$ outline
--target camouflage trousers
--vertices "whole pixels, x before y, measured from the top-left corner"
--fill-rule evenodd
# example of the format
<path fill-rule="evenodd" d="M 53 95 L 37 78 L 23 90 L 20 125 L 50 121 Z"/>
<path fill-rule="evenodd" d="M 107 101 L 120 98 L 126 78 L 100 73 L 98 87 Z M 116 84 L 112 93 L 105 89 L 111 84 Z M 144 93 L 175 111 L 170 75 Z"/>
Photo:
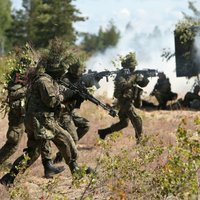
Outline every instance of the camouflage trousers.
<path fill-rule="evenodd" d="M 171 100 L 175 100 L 177 98 L 177 94 L 172 92 L 166 93 L 162 93 L 158 91 L 156 92 L 155 93 L 155 98 L 157 99 L 158 103 L 158 107 L 161 109 L 166 109 L 167 103 L 167 102 Z"/>
<path fill-rule="evenodd" d="M 84 118 L 79 116 L 73 112 L 69 113 L 70 112 L 63 112 L 61 116 L 59 122 L 62 128 L 68 131 L 72 137 L 75 143 L 76 143 L 88 132 L 89 128 L 89 122 L 88 120 Z"/>
<path fill-rule="evenodd" d="M 0 150 L 0 164 L 4 163 L 9 157 L 15 153 L 21 140 L 22 136 L 24 132 L 24 124 L 23 122 L 17 123 L 10 121 L 9 124 L 9 126 L 6 137 L 7 137 L 6 143 L 3 146 Z"/>
<path fill-rule="evenodd" d="M 35 122 L 36 118 L 35 116 L 31 114 L 27 114 L 25 118 L 25 125 L 28 138 L 27 144 L 27 148 L 24 151 L 25 153 L 15 160 L 12 167 L 10 171 L 11 174 L 18 175 L 19 171 L 23 172 L 37 160 L 40 155 L 42 151 L 42 147 L 43 147 L 46 141 L 51 141 L 54 143 L 61 153 L 65 160 L 66 164 L 68 164 L 73 161 L 77 159 L 77 152 L 75 144 L 72 138 L 68 132 L 59 126 L 55 119 L 51 116 L 47 117 L 43 116 L 39 119 L 37 119 L 40 123 L 40 129 L 39 131 L 38 126 Z M 47 135 L 45 137 L 45 130 Z M 49 139 L 45 138 L 49 136 Z"/>
<path fill-rule="evenodd" d="M 10 115 L 9 116 L 9 127 L 7 133 L 7 138 L 6 142 L 0 150 L 0 164 L 3 164 L 8 158 L 14 154 L 17 150 L 23 134 L 24 134 L 25 130 L 24 121 L 24 117 L 19 117 L 14 119 L 14 117 Z M 51 160 L 52 158 L 52 154 L 50 141 L 45 141 L 42 146 L 42 150 L 41 154 L 42 160 Z"/>
<path fill-rule="evenodd" d="M 120 120 L 116 123 L 112 125 L 107 129 L 110 130 L 110 133 L 117 131 L 119 131 L 128 126 L 129 120 L 130 120 L 135 130 L 135 136 L 138 141 L 141 137 L 142 133 L 142 120 L 140 116 L 135 113 L 133 105 L 125 104 L 126 105 L 121 105 L 120 108 L 118 115 Z"/>

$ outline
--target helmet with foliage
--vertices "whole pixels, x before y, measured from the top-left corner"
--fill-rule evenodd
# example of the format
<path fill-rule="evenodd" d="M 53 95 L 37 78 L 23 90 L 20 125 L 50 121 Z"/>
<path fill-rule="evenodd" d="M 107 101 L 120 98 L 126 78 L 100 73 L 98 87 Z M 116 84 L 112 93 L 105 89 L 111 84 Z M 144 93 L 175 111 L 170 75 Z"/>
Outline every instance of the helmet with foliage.
<path fill-rule="evenodd" d="M 159 79 L 166 79 L 167 78 L 165 73 L 163 72 L 159 72 L 158 75 Z"/>
<path fill-rule="evenodd" d="M 69 64 L 68 72 L 73 75 L 75 76 L 79 76 L 78 77 L 82 75 L 86 70 L 86 67 L 84 62 L 82 58 L 78 57 L 73 57 L 71 60 L 71 62 Z"/>
<path fill-rule="evenodd" d="M 66 49 L 67 49 L 66 45 L 60 40 L 56 38 L 50 42 L 49 50 L 46 57 L 45 71 L 48 73 L 57 73 L 66 72 L 64 71 L 68 68 L 67 59 L 68 58 Z"/>
<path fill-rule="evenodd" d="M 122 58 L 121 63 L 122 67 L 125 68 L 133 69 L 134 71 L 136 64 L 137 66 L 137 62 L 135 52 L 129 52 L 127 55 Z"/>
<path fill-rule="evenodd" d="M 37 54 L 36 53 L 29 44 L 27 44 L 23 47 L 14 49 L 14 52 L 12 53 L 10 58 L 9 58 L 7 63 L 10 68 L 9 72 L 10 73 L 6 74 L 6 81 L 7 83 L 11 81 L 17 82 L 24 81 L 25 76 L 29 68 L 36 67 L 38 60 Z"/>

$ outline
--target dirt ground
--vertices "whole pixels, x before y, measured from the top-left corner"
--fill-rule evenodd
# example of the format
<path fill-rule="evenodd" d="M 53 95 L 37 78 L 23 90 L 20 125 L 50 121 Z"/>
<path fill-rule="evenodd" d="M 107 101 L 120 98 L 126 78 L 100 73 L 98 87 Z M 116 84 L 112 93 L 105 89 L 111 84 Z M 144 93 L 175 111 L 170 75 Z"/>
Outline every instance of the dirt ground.
<path fill-rule="evenodd" d="M 77 188 L 72 185 L 72 178 L 68 167 L 63 161 L 60 165 L 64 165 L 66 169 L 54 179 L 54 187 L 53 189 L 49 183 L 53 180 L 50 180 L 43 178 L 43 168 L 41 164 L 41 159 L 39 158 L 27 171 L 24 175 L 18 175 L 16 182 L 20 185 L 23 185 L 24 189 L 28 193 L 26 199 L 34 200 L 43 199 L 53 199 L 49 196 L 44 196 L 48 193 L 44 192 L 46 188 L 62 191 L 63 199 L 65 198 L 71 200 L 80 199 L 84 192 L 86 185 Z M 136 110 L 138 114 L 142 117 L 143 121 L 144 134 L 149 135 L 158 135 L 158 139 L 167 145 L 175 143 L 175 134 L 178 126 L 183 118 L 186 122 L 186 126 L 188 130 L 195 132 L 194 123 L 194 119 L 199 116 L 200 112 L 187 110 L 165 111 L 153 110 L 155 111 Z M 91 127 L 88 133 L 80 140 L 78 145 L 79 155 L 78 161 L 79 165 L 86 165 L 95 168 L 97 165 L 97 159 L 101 157 L 102 150 L 98 144 L 98 136 L 97 131 L 99 128 L 103 128 L 117 121 L 117 118 L 113 118 L 107 114 L 107 112 L 96 106 L 88 102 L 87 102 L 82 105 L 80 115 L 85 116 L 90 122 Z M 135 145 L 134 130 L 130 123 L 129 126 L 123 130 L 123 136 L 117 140 L 116 145 L 113 149 L 114 152 L 117 152 L 126 145 L 133 149 Z M 22 152 L 24 147 L 26 147 L 26 135 L 25 133 L 19 146 L 18 151 L 1 167 L 0 176 L 1 176 L 7 172 L 10 165 Z M 6 140 L 6 132 L 8 127 L 7 122 L 7 118 L 0 119 L 0 148 Z M 4 186 L 0 185 L 0 199 L 4 200 L 11 199 L 8 190 Z M 103 187 L 94 193 L 93 199 L 108 199 Z M 15 185 L 15 189 L 12 191 L 19 192 L 17 187 L 18 185 Z M 53 145 L 54 155 L 57 151 Z M 24 199 L 21 197 L 17 197 L 13 199 Z"/>

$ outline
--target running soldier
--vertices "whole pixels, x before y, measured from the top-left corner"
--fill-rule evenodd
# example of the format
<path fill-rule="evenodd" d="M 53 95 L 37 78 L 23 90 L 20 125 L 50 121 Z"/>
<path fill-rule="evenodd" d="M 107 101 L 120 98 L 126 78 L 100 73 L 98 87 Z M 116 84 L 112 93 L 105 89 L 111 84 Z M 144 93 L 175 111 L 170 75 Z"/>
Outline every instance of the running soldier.
<path fill-rule="evenodd" d="M 128 124 L 129 120 L 130 120 L 135 130 L 135 135 L 137 144 L 140 142 L 142 134 L 142 120 L 140 116 L 136 114 L 134 107 L 134 102 L 137 97 L 138 93 L 137 88 L 138 90 L 138 86 L 140 87 L 144 87 L 148 84 L 149 80 L 143 76 L 139 74 L 135 74 L 134 72 L 137 64 L 136 57 L 134 52 L 130 52 L 122 59 L 121 64 L 123 68 L 117 75 L 114 81 L 114 97 L 116 98 L 119 111 L 118 115 L 120 121 L 114 124 L 107 128 L 98 130 L 99 137 L 104 140 L 106 136 L 116 131 L 119 131 L 124 128 L 128 126 Z M 127 70 L 123 70 L 127 68 L 130 73 L 126 73 Z"/>

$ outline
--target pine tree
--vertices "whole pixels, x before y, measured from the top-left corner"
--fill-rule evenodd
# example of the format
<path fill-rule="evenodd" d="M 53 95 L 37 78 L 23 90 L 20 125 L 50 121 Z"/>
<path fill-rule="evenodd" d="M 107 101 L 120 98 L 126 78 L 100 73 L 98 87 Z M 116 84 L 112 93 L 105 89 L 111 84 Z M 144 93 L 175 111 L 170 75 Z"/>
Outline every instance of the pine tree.
<path fill-rule="evenodd" d="M 11 4 L 10 0 L 0 0 L 0 28 L 1 26 L 0 31 L 0 55 L 3 55 L 5 50 L 6 41 L 5 30 L 10 26 L 11 20 Z"/>
<path fill-rule="evenodd" d="M 13 27 L 8 30 L 9 36 L 12 40 L 14 45 L 18 45 L 25 42 L 24 41 L 32 43 L 35 47 L 39 48 L 43 48 L 47 47 L 50 40 L 56 37 L 62 39 L 73 45 L 76 40 L 77 33 L 73 26 L 74 23 L 78 21 L 84 21 L 85 19 L 79 15 L 81 15 L 80 11 L 72 4 L 72 0 L 23 0 L 23 9 L 19 10 L 20 11 L 14 13 L 13 18 Z"/>

